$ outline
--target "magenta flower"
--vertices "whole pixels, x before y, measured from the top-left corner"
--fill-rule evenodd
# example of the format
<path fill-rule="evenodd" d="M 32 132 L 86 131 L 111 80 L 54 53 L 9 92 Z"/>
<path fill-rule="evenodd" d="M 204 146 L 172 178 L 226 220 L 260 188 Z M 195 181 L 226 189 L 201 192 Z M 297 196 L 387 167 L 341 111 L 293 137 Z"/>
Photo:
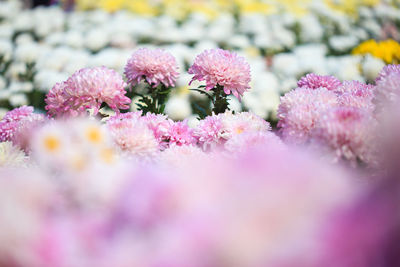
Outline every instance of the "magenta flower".
<path fill-rule="evenodd" d="M 134 52 L 131 57 L 126 64 L 124 73 L 127 78 L 129 83 L 133 85 L 138 84 L 142 79 L 146 81 L 155 88 L 161 83 L 168 87 L 174 87 L 179 74 L 177 71 L 178 69 L 177 63 L 174 57 L 169 53 L 161 49 L 155 49 L 141 48 Z"/>
<path fill-rule="evenodd" d="M 188 72 L 190 74 L 194 74 L 191 83 L 195 80 L 206 81 L 206 90 L 209 91 L 218 85 L 222 86 L 226 94 L 232 94 L 240 100 L 241 97 L 246 90 L 250 88 L 249 84 L 251 79 L 250 68 L 244 57 L 240 57 L 236 53 L 221 49 L 209 49 L 211 50 L 206 50 L 196 57 L 194 64 L 190 68 Z"/>
<path fill-rule="evenodd" d="M 165 149 L 168 145 L 169 134 L 169 130 L 171 126 L 174 122 L 165 115 L 150 113 L 146 113 L 146 115 L 141 118 L 141 119 L 153 133 L 160 145 L 160 149 Z"/>
<path fill-rule="evenodd" d="M 193 133 L 193 129 L 192 129 L 188 126 L 187 121 L 181 121 L 177 122 L 174 122 L 170 127 L 168 131 L 169 140 L 169 145 L 175 145 L 179 146 L 186 145 L 194 145 L 197 143 L 197 139 L 194 137 Z"/>
<path fill-rule="evenodd" d="M 51 116 L 78 116 L 86 113 L 88 109 L 93 109 L 94 114 L 97 114 L 102 103 L 106 103 L 111 108 L 118 113 L 120 109 L 128 109 L 131 101 L 125 94 L 126 83 L 123 81 L 122 76 L 115 71 L 104 67 L 97 67 L 95 68 L 85 68 L 76 72 L 63 83 L 57 83 L 46 96 L 46 109 Z"/>
<path fill-rule="evenodd" d="M 14 109 L 6 113 L 6 114 L 0 122 L 0 142 L 10 141 L 22 148 L 25 149 L 31 133 L 32 129 L 42 123 L 45 119 L 45 115 L 33 113 L 34 108 L 30 106 L 22 106 L 22 107 Z"/>
<path fill-rule="evenodd" d="M 336 89 L 338 96 L 339 106 L 362 108 L 371 112 L 374 110 L 375 106 L 372 101 L 374 97 L 374 91 L 375 87 L 373 85 L 369 85 L 356 81 L 345 81 L 342 85 Z"/>
<path fill-rule="evenodd" d="M 386 65 L 381 71 L 378 75 L 378 76 L 375 81 L 377 83 L 382 80 L 387 78 L 390 74 L 395 73 L 400 74 L 400 65 Z"/>
<path fill-rule="evenodd" d="M 303 88 L 298 88 L 287 93 L 281 98 L 281 102 L 279 106 L 277 115 L 279 120 L 278 126 L 284 140 L 293 143 L 302 144 L 308 141 L 310 137 L 310 131 L 314 128 L 320 117 L 325 111 L 332 107 L 336 107 L 338 103 L 337 97 L 335 93 L 325 88 L 322 87 L 317 89 Z"/>
<path fill-rule="evenodd" d="M 373 132 L 375 122 L 365 110 L 352 107 L 340 107 L 328 110 L 320 119 L 317 126 L 313 130 L 312 136 L 318 143 L 324 147 L 330 148 L 333 153 L 336 160 L 343 158 L 351 161 L 355 163 L 358 159 L 366 162 L 370 161 L 371 144 L 373 143 L 371 132 Z"/>
<path fill-rule="evenodd" d="M 329 90 L 334 90 L 340 86 L 342 84 L 340 80 L 333 76 L 323 76 L 312 73 L 310 73 L 303 77 L 298 81 L 297 85 L 302 88 L 304 87 L 312 89 L 316 89 L 321 87 L 325 88 Z"/>

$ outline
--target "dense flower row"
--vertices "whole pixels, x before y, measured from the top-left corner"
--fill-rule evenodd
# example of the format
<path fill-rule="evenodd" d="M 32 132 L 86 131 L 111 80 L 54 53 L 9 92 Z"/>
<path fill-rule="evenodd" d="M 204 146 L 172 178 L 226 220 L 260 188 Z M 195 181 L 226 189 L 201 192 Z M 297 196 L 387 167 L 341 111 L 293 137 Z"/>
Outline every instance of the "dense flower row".
<path fill-rule="evenodd" d="M 382 3 L 371 8 L 361 7 L 357 18 L 333 11 L 324 5 L 313 8 L 307 16 L 297 17 L 290 13 L 279 13 L 268 16 L 262 16 L 255 14 L 244 14 L 236 16 L 225 12 L 210 22 L 202 13 L 194 13 L 179 22 L 167 15 L 155 17 L 146 17 L 134 16 L 122 11 L 110 14 L 99 10 L 67 13 L 58 7 L 23 10 L 19 5 L 20 1 L 0 2 L 0 18 L 3 22 L 0 26 L 0 106 L 2 115 L 8 110 L 21 105 L 32 105 L 39 109 L 44 109 L 43 97 L 55 83 L 68 78 L 78 69 L 103 65 L 122 73 L 128 56 L 135 47 L 152 46 L 170 51 L 175 57 L 181 73 L 191 65 L 196 56 L 205 49 L 213 49 L 219 47 L 235 51 L 246 58 L 252 69 L 251 90 L 243 96 L 241 103 L 231 99 L 231 108 L 237 111 L 250 110 L 261 117 L 276 121 L 276 114 L 280 96 L 296 86 L 297 79 L 307 73 L 312 72 L 322 75 L 330 74 L 344 80 L 372 81 L 384 64 L 383 60 L 370 56 L 349 55 L 353 48 L 363 41 L 371 38 L 380 40 L 390 38 L 399 41 L 399 35 L 396 25 L 400 20 L 400 14 L 398 9 L 387 4 Z M 192 76 L 186 74 L 180 76 L 175 84 L 177 88 L 166 103 L 165 111 L 172 119 L 184 119 L 197 112 L 195 106 L 206 102 L 205 98 L 186 89 Z M 371 55 L 381 55 L 370 50 Z"/>
<path fill-rule="evenodd" d="M 93 0 L 75 0 L 76 9 L 87 9 L 100 8 L 110 12 L 114 12 L 118 10 L 125 9 L 143 15 L 151 15 L 166 14 L 180 19 L 184 18 L 191 13 L 200 12 L 212 18 L 216 17 L 221 12 L 226 12 L 244 14 L 253 13 L 271 15 L 282 11 L 293 13 L 297 15 L 302 15 L 306 14 L 315 7 L 315 5 L 323 3 L 324 6 L 333 10 L 343 12 L 352 15 L 356 14 L 359 7 L 366 6 L 373 6 L 379 4 L 380 0 L 355 0 L 339 1 L 327 0 L 323 1 L 303 0 L 272 0 L 268 1 L 258 0 L 237 0 L 233 1 L 221 0 L 199 0 L 195 1 L 177 0 L 146 1 L 130 0 L 131 1 L 123 0 L 103 0 L 99 1 Z M 68 4 L 68 1 L 60 1 L 61 3 Z M 385 1 L 389 4 L 392 1 Z"/>
<path fill-rule="evenodd" d="M 396 212 L 400 195 L 397 158 L 400 154 L 398 104 L 400 100 L 400 65 L 391 65 L 383 68 L 374 86 L 352 81 L 343 82 L 332 76 L 307 75 L 298 81 L 298 88 L 282 97 L 279 109 L 279 131 L 276 135 L 265 120 L 249 112 L 233 113 L 228 111 L 208 116 L 192 128 L 184 121 L 173 122 L 166 115 L 137 112 L 120 113 L 101 119 L 93 114 L 81 114 L 80 107 L 75 107 L 80 116 L 70 111 L 53 117 L 33 113 L 33 108 L 24 106 L 8 112 L 0 123 L 0 211 L 0 224 L 4 230 L 0 235 L 0 264 L 6 266 L 143 266 L 347 266 L 367 267 L 373 261 L 386 266 L 398 261 L 398 240 L 392 237 L 399 231 L 400 221 Z M 94 81 L 103 84 L 111 79 L 123 80 L 105 67 L 79 71 L 67 80 L 64 92 L 81 92 L 80 82 L 92 88 Z M 335 159 L 350 160 L 356 168 L 350 171 L 322 159 L 331 150 Z M 119 87 L 104 87 L 108 94 L 120 94 Z M 377 145 L 379 149 L 370 149 L 370 145 Z M 369 161 L 370 152 L 374 160 Z"/>

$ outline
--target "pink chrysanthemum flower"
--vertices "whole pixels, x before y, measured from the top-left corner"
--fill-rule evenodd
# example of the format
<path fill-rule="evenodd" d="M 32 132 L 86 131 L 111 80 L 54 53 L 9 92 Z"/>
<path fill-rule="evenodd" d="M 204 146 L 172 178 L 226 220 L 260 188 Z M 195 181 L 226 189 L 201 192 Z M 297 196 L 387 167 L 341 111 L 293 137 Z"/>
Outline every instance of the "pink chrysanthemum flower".
<path fill-rule="evenodd" d="M 190 74 L 195 74 L 191 81 L 197 80 L 202 81 L 206 81 L 206 91 L 210 90 L 218 85 L 222 86 L 226 94 L 232 94 L 240 100 L 241 97 L 246 90 L 250 88 L 249 84 L 251 79 L 250 68 L 244 57 L 240 57 L 236 53 L 221 49 L 211 49 L 205 51 L 196 57 L 194 64 L 190 68 L 188 72 Z"/>
<path fill-rule="evenodd" d="M 177 122 L 174 122 L 170 127 L 168 131 L 169 140 L 169 146 L 174 145 L 178 146 L 187 145 L 194 145 L 197 143 L 197 139 L 194 137 L 193 133 L 193 129 L 192 129 L 188 126 L 187 121 L 181 121 Z"/>
<path fill-rule="evenodd" d="M 371 112 L 374 110 L 375 106 L 372 102 L 374 95 L 374 91 L 375 87 L 373 85 L 369 85 L 356 81 L 345 81 L 341 86 L 337 88 L 336 92 L 338 95 L 339 106 L 351 107 L 362 108 L 367 110 Z"/>
<path fill-rule="evenodd" d="M 203 149 L 207 150 L 213 148 L 221 143 L 223 139 L 222 135 L 223 131 L 223 125 L 221 117 L 217 115 L 207 116 L 207 117 L 200 121 L 198 125 L 194 131 L 194 134 L 198 140 Z"/>
<path fill-rule="evenodd" d="M 243 112 L 235 114 L 228 111 L 220 115 L 221 116 L 224 132 L 224 138 L 229 139 L 238 134 L 253 132 L 253 133 L 260 132 L 268 132 L 271 128 L 269 123 L 260 117 L 250 112 Z"/>
<path fill-rule="evenodd" d="M 122 76 L 115 71 L 104 67 L 98 67 L 94 68 L 85 68 L 76 72 L 66 81 L 62 83 L 57 83 L 46 96 L 46 109 L 51 116 L 78 116 L 86 113 L 88 109 L 93 109 L 93 113 L 97 114 L 102 103 L 106 103 L 111 108 L 118 113 L 120 109 L 128 109 L 131 101 L 125 94 L 126 83 L 123 81 Z"/>
<path fill-rule="evenodd" d="M 312 89 L 316 89 L 321 87 L 325 88 L 329 90 L 334 90 L 340 86 L 342 84 L 340 80 L 333 76 L 323 76 L 312 73 L 310 73 L 300 79 L 297 84 L 300 88 L 304 87 Z"/>
<path fill-rule="evenodd" d="M 25 149 L 29 138 L 29 134 L 31 133 L 32 129 L 41 124 L 45 119 L 45 115 L 33 113 L 34 108 L 30 106 L 22 106 L 22 107 L 14 109 L 6 113 L 6 114 L 0 122 L 0 142 L 10 141 L 17 145 L 21 148 Z"/>
<path fill-rule="evenodd" d="M 396 73 L 400 75 L 400 65 L 388 65 L 384 67 L 383 68 L 379 74 L 375 81 L 377 83 L 382 80 L 388 78 L 386 77 L 393 73 Z"/>
<path fill-rule="evenodd" d="M 245 112 L 234 114 L 228 111 L 227 112 L 216 115 L 209 116 L 202 120 L 194 131 L 194 135 L 198 138 L 199 144 L 206 150 L 215 148 L 224 145 L 225 142 L 235 136 L 245 133 L 263 133 L 267 132 L 271 129 L 269 123 L 254 114 L 249 112 Z"/>
<path fill-rule="evenodd" d="M 127 78 L 129 83 L 133 85 L 137 84 L 143 79 L 147 81 L 151 85 L 154 87 L 158 86 L 161 83 L 168 87 L 174 87 L 179 74 L 177 71 L 178 69 L 177 63 L 174 57 L 169 53 L 161 49 L 155 49 L 141 48 L 134 52 L 131 57 L 128 61 L 125 67 L 125 75 Z"/>
<path fill-rule="evenodd" d="M 384 79 L 381 79 L 377 82 L 375 91 L 374 102 L 376 105 L 376 111 L 380 114 L 382 110 L 390 108 L 394 104 L 398 103 L 400 96 L 400 73 L 393 72 L 385 77 Z"/>
<path fill-rule="evenodd" d="M 277 148 L 283 148 L 284 145 L 280 138 L 271 132 L 254 132 L 250 133 L 246 133 L 235 136 L 227 141 L 224 146 L 227 151 L 235 153 L 245 151 L 249 149 L 260 147 L 260 146 L 268 148 L 270 147 Z"/>
<path fill-rule="evenodd" d="M 159 143 L 160 145 L 160 149 L 163 149 L 168 146 L 169 132 L 170 127 L 173 123 L 174 122 L 165 115 L 150 113 L 146 113 L 146 115 L 142 117 L 141 118 L 141 119 L 147 126 L 150 130 L 152 130 L 155 137 Z"/>
<path fill-rule="evenodd" d="M 113 140 L 116 145 L 122 152 L 126 152 L 128 155 L 146 158 L 153 156 L 159 151 L 159 144 L 154 136 L 152 131 L 148 128 L 146 124 L 138 118 L 135 118 L 134 114 L 128 114 L 130 115 L 119 117 L 114 117 L 107 121 L 107 127 Z"/>
<path fill-rule="evenodd" d="M 338 103 L 337 97 L 335 93 L 323 87 L 317 89 L 303 88 L 298 88 L 289 92 L 282 97 L 281 98 L 281 103 L 279 106 L 277 115 L 279 120 L 278 124 L 283 140 L 293 143 L 300 144 L 307 142 L 310 136 L 310 132 L 315 126 L 321 115 L 327 110 L 332 107 L 336 107 Z"/>
<path fill-rule="evenodd" d="M 372 143 L 371 134 L 375 124 L 374 120 L 370 117 L 369 113 L 362 109 L 351 107 L 341 107 L 328 110 L 320 119 L 312 134 L 314 140 L 324 147 L 330 148 L 334 153 L 334 157 L 336 160 L 343 158 L 355 162 L 359 159 L 365 162 L 369 161 L 371 157 L 370 153 L 371 149 L 370 144 Z"/>

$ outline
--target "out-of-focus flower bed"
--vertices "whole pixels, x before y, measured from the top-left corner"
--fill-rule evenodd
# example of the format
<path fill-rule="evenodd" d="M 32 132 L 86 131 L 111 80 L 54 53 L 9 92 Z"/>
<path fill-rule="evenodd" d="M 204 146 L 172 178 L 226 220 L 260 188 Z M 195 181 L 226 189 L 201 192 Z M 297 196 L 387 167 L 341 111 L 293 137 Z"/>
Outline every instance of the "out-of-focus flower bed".
<path fill-rule="evenodd" d="M 392 2 L 360 1 L 279 1 L 281 9 L 264 12 L 262 1 L 77 1 L 78 9 L 102 7 L 111 13 L 100 10 L 66 12 L 57 7 L 22 10 L 19 1 L 0 2 L 0 103 L 3 113 L 0 120 L 0 266 L 80 267 L 146 266 L 198 266 L 347 267 L 400 266 L 400 220 L 398 206 L 400 195 L 399 165 L 400 101 L 399 33 L 400 11 Z M 168 3 L 171 9 L 181 5 L 195 6 L 176 16 L 161 8 Z M 204 10 L 211 3 L 226 6 L 218 16 L 210 16 Z M 268 7 L 279 7 L 271 0 Z"/>
<path fill-rule="evenodd" d="M 58 7 L 22 10 L 18 1 L 1 2 L 0 49 L 1 59 L 0 101 L 3 111 L 23 104 L 32 105 L 43 110 L 43 96 L 56 83 L 64 79 L 80 68 L 104 65 L 121 72 L 129 54 L 137 47 L 150 46 L 165 48 L 177 58 L 181 72 L 185 71 L 199 52 L 205 49 L 219 47 L 236 51 L 250 62 L 252 73 L 252 90 L 245 94 L 242 103 L 232 100 L 231 105 L 236 110 L 251 110 L 261 117 L 276 121 L 276 113 L 280 95 L 295 87 L 297 79 L 309 72 L 334 75 L 344 80 L 372 81 L 385 63 L 394 63 L 398 59 L 386 53 L 396 54 L 396 41 L 400 40 L 397 26 L 400 20 L 400 11 L 391 2 L 345 1 L 350 6 L 357 6 L 355 15 L 337 9 L 328 1 L 308 1 L 307 5 L 298 1 L 280 2 L 286 7 L 302 7 L 308 11 L 304 16 L 279 8 L 267 15 L 256 12 L 245 12 L 245 8 L 262 2 L 236 2 L 242 11 L 237 14 L 225 12 L 211 19 L 201 12 L 189 12 L 183 20 L 178 20 L 166 11 L 159 16 L 145 16 L 139 12 L 135 14 L 124 11 L 109 13 L 100 10 L 64 12 Z M 177 83 L 178 89 L 173 92 L 166 111 L 174 119 L 183 119 L 196 112 L 192 104 L 198 100 L 188 90 L 189 75 L 182 75 Z M 383 48 L 385 55 L 374 46 L 356 48 L 363 42 L 372 39 L 382 40 L 393 39 L 392 50 Z M 197 5 L 188 1 L 176 1 L 176 5 Z M 92 5 L 83 1 L 76 4 L 82 8 Z M 93 1 L 99 5 L 107 4 L 107 1 Z M 110 1 L 117 5 L 125 1 Z M 148 1 L 138 1 L 145 5 Z M 203 1 L 195 2 L 201 6 Z"/>

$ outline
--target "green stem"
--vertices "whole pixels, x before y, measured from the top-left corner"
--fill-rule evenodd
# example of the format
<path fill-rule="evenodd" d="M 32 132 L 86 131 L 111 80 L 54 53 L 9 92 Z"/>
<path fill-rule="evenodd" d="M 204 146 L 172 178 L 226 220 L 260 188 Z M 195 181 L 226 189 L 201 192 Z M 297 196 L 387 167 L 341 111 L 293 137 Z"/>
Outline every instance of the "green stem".
<path fill-rule="evenodd" d="M 214 102 L 213 100 L 214 107 L 212 111 L 216 114 L 223 113 L 227 110 L 229 110 L 229 105 L 226 93 L 224 91 L 222 86 L 218 85 L 214 88 Z"/>

